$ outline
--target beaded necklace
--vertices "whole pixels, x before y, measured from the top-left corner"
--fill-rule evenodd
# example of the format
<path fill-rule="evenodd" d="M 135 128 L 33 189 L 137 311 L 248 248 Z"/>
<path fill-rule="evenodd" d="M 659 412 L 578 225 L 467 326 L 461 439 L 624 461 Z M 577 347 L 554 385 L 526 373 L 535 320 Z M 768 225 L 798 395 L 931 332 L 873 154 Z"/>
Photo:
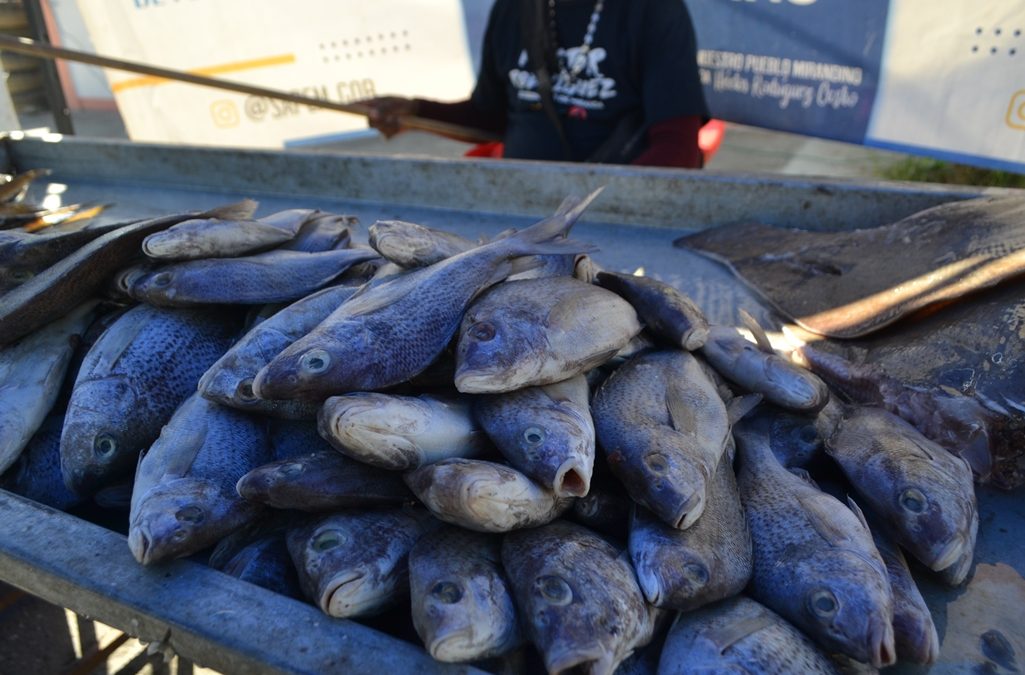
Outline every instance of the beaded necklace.
<path fill-rule="evenodd" d="M 588 61 L 588 54 L 591 48 L 603 7 L 603 0 L 596 0 L 582 44 L 574 50 L 567 50 L 567 53 L 572 53 L 572 62 L 567 63 L 571 75 L 574 79 L 586 68 Z M 551 36 L 553 44 L 558 44 L 556 25 L 556 0 L 548 0 L 549 19 Z"/>

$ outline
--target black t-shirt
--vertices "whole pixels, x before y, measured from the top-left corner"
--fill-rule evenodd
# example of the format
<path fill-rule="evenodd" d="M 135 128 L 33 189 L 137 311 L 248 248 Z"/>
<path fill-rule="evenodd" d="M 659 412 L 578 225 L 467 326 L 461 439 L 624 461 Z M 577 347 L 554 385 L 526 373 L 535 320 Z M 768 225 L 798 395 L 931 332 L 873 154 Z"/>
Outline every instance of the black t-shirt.
<path fill-rule="evenodd" d="M 558 72 L 551 75 L 553 98 L 575 161 L 585 160 L 603 143 L 623 116 L 635 113 L 648 125 L 684 115 L 708 117 L 696 63 L 696 46 L 692 23 L 682 0 L 604 0 L 590 49 L 585 58 L 578 60 L 596 0 L 555 0 Z M 504 157 L 562 161 L 563 149 L 557 131 L 541 107 L 536 78 L 528 65 L 521 33 L 520 0 L 496 0 L 491 12 L 483 44 L 481 70 L 471 101 L 484 115 L 507 116 Z M 577 66 L 575 76 L 568 64 Z"/>

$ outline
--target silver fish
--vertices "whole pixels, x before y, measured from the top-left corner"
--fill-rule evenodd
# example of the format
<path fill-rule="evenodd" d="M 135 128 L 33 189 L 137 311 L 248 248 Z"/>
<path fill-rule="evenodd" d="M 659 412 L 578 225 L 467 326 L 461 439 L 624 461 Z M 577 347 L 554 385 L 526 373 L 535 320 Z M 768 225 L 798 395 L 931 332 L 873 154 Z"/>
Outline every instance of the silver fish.
<path fill-rule="evenodd" d="M 6 471 L 17 459 L 33 435 L 40 427 L 56 401 L 75 350 L 76 340 L 85 332 L 95 315 L 96 302 L 88 302 L 61 319 L 40 329 L 16 343 L 0 350 L 0 473 Z"/>
<path fill-rule="evenodd" d="M 405 268 L 415 268 L 431 265 L 463 252 L 471 250 L 477 246 L 475 242 L 450 232 L 435 229 L 414 223 L 396 220 L 378 220 L 368 228 L 369 244 L 386 259 Z"/>
<path fill-rule="evenodd" d="M 656 606 L 686 611 L 741 593 L 752 574 L 752 543 L 731 462 L 727 456 L 720 463 L 709 489 L 708 503 L 702 516 L 690 528 L 681 531 L 668 526 L 640 507 L 635 508 L 631 524 L 628 549 L 642 590 L 647 601 Z"/>
<path fill-rule="evenodd" d="M 292 401 L 269 401 L 256 397 L 253 391 L 253 380 L 261 369 L 289 345 L 310 331 L 341 304 L 358 290 L 359 285 L 338 285 L 318 291 L 287 306 L 253 327 L 207 370 L 199 382 L 199 390 L 205 397 L 235 408 L 287 418 L 315 418 L 320 402 Z"/>
<path fill-rule="evenodd" d="M 400 510 L 341 513 L 325 517 L 309 525 L 288 531 L 287 538 L 289 551 L 299 573 L 300 582 L 305 594 L 327 614 L 336 617 L 357 617 L 378 613 L 399 602 L 408 589 L 408 554 L 413 545 L 438 523 L 425 510 L 418 508 L 405 508 Z"/>
<path fill-rule="evenodd" d="M 445 662 L 463 662 L 480 660 L 504 654 L 521 644 L 522 637 L 510 587 L 501 568 L 501 540 L 496 536 L 470 532 L 446 525 L 421 538 L 413 547 L 409 556 L 409 576 L 413 623 L 428 652 L 437 660 Z"/>
<path fill-rule="evenodd" d="M 729 416 L 716 384 L 699 361 L 687 351 L 667 350 L 639 355 L 617 369 L 595 394 L 592 407 L 598 442 L 603 449 L 610 467 L 632 497 L 675 529 L 687 529 L 698 519 L 706 506 L 708 486 L 727 447 L 730 435 Z"/>
<path fill-rule="evenodd" d="M 618 294 L 631 303 L 645 325 L 653 332 L 677 347 L 691 351 L 701 348 L 707 340 L 709 332 L 709 324 L 699 307 L 689 298 L 671 285 L 653 278 L 603 271 L 596 274 L 595 283 Z"/>
<path fill-rule="evenodd" d="M 738 483 L 752 533 L 754 560 L 754 570 L 749 590 L 752 596 L 798 626 L 827 650 L 837 651 L 878 668 L 896 662 L 892 621 L 893 598 L 885 568 L 859 509 L 850 501 L 851 508 L 783 468 L 773 454 L 765 434 L 740 422 L 734 430 L 740 461 Z"/>
<path fill-rule="evenodd" d="M 537 526 L 552 521 L 571 506 L 572 499 L 557 497 L 553 492 L 538 485 L 515 469 L 489 461 L 464 459 L 449 459 L 422 467 L 404 475 L 405 480 L 419 499 L 438 519 L 473 530 L 483 532 L 506 532 L 514 529 Z"/>
<path fill-rule="evenodd" d="M 653 615 L 645 601 L 625 555 L 605 540 L 581 526 L 559 520 L 543 527 L 516 531 L 505 536 L 502 548 L 502 560 L 515 593 L 516 602 L 530 638 L 541 653 L 549 673 L 587 672 L 593 675 L 609 674 L 637 648 L 651 640 L 654 627 Z"/>
<path fill-rule="evenodd" d="M 284 250 L 291 250 L 309 252 L 315 252 L 347 248 L 351 241 L 351 232 L 358 224 L 358 220 L 355 216 L 326 213 L 317 211 L 302 226 L 294 238 L 278 247 Z"/>
<path fill-rule="evenodd" d="M 551 384 L 588 371 L 606 362 L 643 329 L 631 305 L 612 292 L 570 277 L 549 278 L 509 281 L 488 291 L 468 309 L 460 327 L 456 353 L 457 365 L 455 383 L 458 390 L 469 393 L 499 393 L 531 386 Z"/>
<path fill-rule="evenodd" d="M 302 225 L 317 212 L 309 209 L 292 209 L 255 220 L 190 219 L 147 237 L 142 241 L 142 250 L 151 259 L 170 261 L 239 256 L 275 247 L 294 238 Z"/>
<path fill-rule="evenodd" d="M 275 250 L 245 257 L 188 261 L 167 265 L 136 281 L 131 290 L 133 296 L 153 305 L 178 307 L 211 304 L 260 304 L 295 301 L 327 285 L 351 266 L 377 257 L 377 253 L 367 249 L 342 249 L 315 253 Z"/>
<path fill-rule="evenodd" d="M 750 325 L 758 344 L 746 340 L 734 327 L 714 326 L 710 328 L 708 339 L 700 351 L 701 355 L 724 377 L 747 391 L 762 394 L 767 401 L 789 410 L 810 413 L 820 410 L 829 400 L 828 388 L 817 376 L 774 352 L 765 335 L 756 325 Z"/>
<path fill-rule="evenodd" d="M 140 452 L 151 445 L 179 405 L 194 392 L 199 377 L 226 349 L 237 330 L 240 317 L 231 310 L 169 310 L 140 305 L 126 312 L 107 329 L 86 355 L 76 380 L 69 404 L 61 444 L 61 463 L 66 482 L 71 489 L 86 494 L 131 473 Z"/>
<path fill-rule="evenodd" d="M 832 661 L 800 631 L 770 609 L 747 597 L 738 596 L 693 612 L 685 612 L 678 615 L 666 639 L 658 669 L 659 675 L 679 675 L 717 673 L 757 673 L 767 675 L 815 674 L 826 675 L 840 675 Z"/>
<path fill-rule="evenodd" d="M 128 544 L 137 561 L 146 565 L 189 555 L 215 543 L 231 531 L 258 516 L 261 507 L 239 497 L 234 486 L 244 472 L 269 461 L 270 454 L 265 427 L 260 420 L 207 400 L 194 393 L 175 413 L 151 447 L 140 459 L 133 490 L 129 523 Z"/>
<path fill-rule="evenodd" d="M 352 391 L 373 391 L 409 380 L 434 362 L 451 340 L 469 303 L 483 290 L 515 272 L 514 259 L 543 252 L 578 252 L 592 247 L 560 238 L 572 225 L 597 193 L 593 193 L 564 215 L 553 216 L 517 234 L 471 250 L 425 268 L 386 279 L 347 301 L 307 336 L 293 344 L 261 371 L 253 385 L 258 396 L 268 399 L 337 394 Z"/>
<path fill-rule="evenodd" d="M 595 456 L 595 431 L 589 405 L 589 389 L 585 376 L 579 375 L 570 379 L 546 386 L 532 387 L 497 395 L 477 397 L 474 402 L 474 413 L 488 435 L 512 465 L 559 496 L 583 497 L 589 491 Z"/>
<path fill-rule="evenodd" d="M 827 453 L 839 464 L 857 492 L 888 526 L 897 542 L 931 570 L 940 571 L 959 564 L 959 572 L 953 580 L 958 586 L 968 574 L 978 529 L 978 512 L 971 470 L 967 463 L 926 438 L 908 423 L 886 410 L 864 406 L 837 406 L 828 408 L 832 433 L 823 433 Z"/>
<path fill-rule="evenodd" d="M 385 469 L 410 470 L 448 458 L 477 456 L 490 446 L 486 435 L 473 418 L 468 400 L 460 397 L 431 395 L 405 396 L 374 393 L 352 393 L 326 399 L 318 418 L 320 434 L 342 453 L 354 459 Z"/>

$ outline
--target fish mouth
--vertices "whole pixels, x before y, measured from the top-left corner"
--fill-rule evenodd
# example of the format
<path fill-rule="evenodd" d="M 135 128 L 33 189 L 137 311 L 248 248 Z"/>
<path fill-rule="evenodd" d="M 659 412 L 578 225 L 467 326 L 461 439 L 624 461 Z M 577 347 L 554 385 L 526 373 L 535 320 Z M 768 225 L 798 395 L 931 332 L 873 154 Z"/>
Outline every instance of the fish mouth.
<path fill-rule="evenodd" d="M 258 468 L 251 471 L 241 477 L 236 484 L 236 492 L 244 499 L 252 501 L 259 501 L 260 497 L 266 493 L 269 487 L 270 481 L 266 473 Z"/>
<path fill-rule="evenodd" d="M 553 489 L 557 496 L 564 497 L 583 497 L 589 493 L 590 471 L 586 471 L 579 461 L 575 459 L 570 459 L 563 463 L 557 471 L 553 483 Z"/>
<path fill-rule="evenodd" d="M 339 575 L 331 579 L 321 596 L 321 608 L 328 615 L 342 618 L 356 616 L 371 606 L 371 599 L 363 582 L 366 576 L 365 572 L 357 571 Z"/>
<path fill-rule="evenodd" d="M 474 643 L 472 627 L 457 632 L 449 633 L 432 639 L 427 646 L 428 653 L 436 660 L 447 663 L 467 661 L 476 658 L 479 653 L 479 647 Z"/>
<path fill-rule="evenodd" d="M 483 373 L 461 373 L 457 371 L 454 377 L 454 385 L 459 392 L 466 393 L 500 393 L 506 391 L 500 379 L 491 374 Z"/>
<path fill-rule="evenodd" d="M 252 382 L 252 390 L 255 398 L 266 400 L 277 400 L 290 398 L 300 393 L 299 388 L 299 378 L 293 374 L 283 376 L 271 370 L 272 364 L 268 364 L 257 373 Z"/>
<path fill-rule="evenodd" d="M 870 664 L 876 668 L 881 668 L 892 665 L 897 661 L 893 623 L 888 619 L 875 618 L 870 625 L 869 634 Z"/>
<path fill-rule="evenodd" d="M 658 607 L 662 601 L 663 597 L 663 586 L 662 581 L 659 576 L 655 573 L 647 561 L 634 561 L 633 564 L 639 585 L 646 600 L 652 605 Z"/>
<path fill-rule="evenodd" d="M 902 657 L 919 664 L 928 665 L 933 663 L 938 659 L 940 648 L 940 643 L 936 627 L 931 618 L 920 618 L 916 620 L 909 620 L 905 617 L 900 630 L 895 626 L 895 636 L 898 632 L 902 635 L 901 642 L 896 648 Z"/>
<path fill-rule="evenodd" d="M 152 542 L 150 536 L 140 527 L 131 527 L 128 538 L 128 544 L 133 556 L 138 562 L 144 566 L 152 562 Z"/>
<path fill-rule="evenodd" d="M 614 665 L 612 655 L 600 646 L 596 646 L 589 649 L 571 649 L 545 654 L 545 664 L 550 675 L 570 674 L 577 675 L 593 675 L 611 673 Z"/>
<path fill-rule="evenodd" d="M 964 551 L 967 542 L 964 536 L 958 535 L 946 544 L 936 555 L 934 561 L 929 567 L 934 571 L 942 571 L 958 562 Z"/>
<path fill-rule="evenodd" d="M 705 507 L 705 496 L 699 491 L 694 491 L 684 502 L 676 512 L 670 522 L 675 529 L 684 530 L 693 525 L 702 514 Z"/>

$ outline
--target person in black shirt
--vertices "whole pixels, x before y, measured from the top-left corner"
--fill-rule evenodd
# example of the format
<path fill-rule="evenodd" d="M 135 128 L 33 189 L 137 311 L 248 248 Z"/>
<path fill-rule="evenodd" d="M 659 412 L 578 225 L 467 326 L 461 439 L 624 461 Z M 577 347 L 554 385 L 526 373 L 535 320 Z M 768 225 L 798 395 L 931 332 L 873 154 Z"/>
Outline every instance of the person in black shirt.
<path fill-rule="evenodd" d="M 496 0 L 491 11 L 483 43 L 481 69 L 470 99 L 449 104 L 422 98 L 381 97 L 362 102 L 369 107 L 369 124 L 389 137 L 403 130 L 401 117 L 416 116 L 498 133 L 504 142 L 503 157 L 545 160 L 592 161 L 695 168 L 703 163 L 696 136 L 708 117 L 696 62 L 696 44 L 691 20 L 682 0 Z M 546 68 L 550 88 L 549 106 L 544 103 L 544 72 L 535 65 L 540 61 Z"/>

